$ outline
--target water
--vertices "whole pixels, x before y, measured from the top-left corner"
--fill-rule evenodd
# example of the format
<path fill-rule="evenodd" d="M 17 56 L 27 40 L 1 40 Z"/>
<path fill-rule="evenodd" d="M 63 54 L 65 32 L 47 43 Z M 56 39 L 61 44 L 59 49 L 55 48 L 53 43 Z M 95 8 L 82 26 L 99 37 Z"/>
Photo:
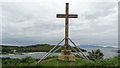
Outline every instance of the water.
<path fill-rule="evenodd" d="M 104 58 L 108 58 L 113 57 L 117 55 L 118 55 L 118 53 L 113 51 L 114 50 L 119 50 L 116 48 L 99 48 L 91 47 L 93 48 L 85 47 L 86 48 L 82 48 L 88 51 L 96 50 L 99 49 L 103 52 L 104 56 Z"/>
<path fill-rule="evenodd" d="M 91 47 L 93 48 L 86 47 L 84 48 L 82 48 L 88 51 L 97 50 L 95 49 L 100 49 L 104 54 L 104 58 L 114 57 L 114 56 L 118 55 L 118 53 L 111 51 L 114 50 L 118 50 L 115 48 L 97 48 Z M 11 54 L 5 55 L 0 55 L 0 57 L 4 57 L 17 58 L 21 58 L 25 57 L 30 56 L 34 58 L 41 58 L 47 53 L 45 52 L 35 52 L 31 53 L 22 55 L 15 55 Z M 54 53 L 53 56 L 56 56 L 60 53 Z M 84 52 L 84 54 L 87 54 L 87 52 Z M 75 52 L 75 54 L 76 54 L 76 53 Z"/>

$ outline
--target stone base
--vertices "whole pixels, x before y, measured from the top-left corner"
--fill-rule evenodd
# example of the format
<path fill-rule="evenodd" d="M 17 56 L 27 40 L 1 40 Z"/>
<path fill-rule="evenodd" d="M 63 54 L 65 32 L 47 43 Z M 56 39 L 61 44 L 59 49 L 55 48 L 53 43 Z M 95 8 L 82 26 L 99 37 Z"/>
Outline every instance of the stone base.
<path fill-rule="evenodd" d="M 61 54 L 58 55 L 58 59 L 60 60 L 67 61 L 75 61 L 75 57 L 72 53 L 71 55 L 71 50 L 63 50 L 62 49 Z"/>

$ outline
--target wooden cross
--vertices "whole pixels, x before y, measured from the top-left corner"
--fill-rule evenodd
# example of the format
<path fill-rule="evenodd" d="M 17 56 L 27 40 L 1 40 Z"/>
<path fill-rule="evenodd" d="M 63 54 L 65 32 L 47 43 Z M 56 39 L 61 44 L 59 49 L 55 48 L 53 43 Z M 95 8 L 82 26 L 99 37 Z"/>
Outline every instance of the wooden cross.
<path fill-rule="evenodd" d="M 69 22 L 69 18 L 77 18 L 79 16 L 76 14 L 69 14 L 69 3 L 66 3 L 66 12 L 65 10 L 66 14 L 57 14 L 57 18 L 65 18 L 65 44 L 67 50 L 68 48 L 68 32 Z"/>

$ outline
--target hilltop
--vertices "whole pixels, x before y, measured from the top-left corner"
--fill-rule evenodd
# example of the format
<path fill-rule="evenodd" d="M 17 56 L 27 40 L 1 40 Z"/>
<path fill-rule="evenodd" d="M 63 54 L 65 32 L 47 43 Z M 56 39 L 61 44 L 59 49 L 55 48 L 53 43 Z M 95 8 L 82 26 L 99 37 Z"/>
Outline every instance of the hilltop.
<path fill-rule="evenodd" d="M 49 58 L 44 60 L 38 64 L 36 65 L 38 66 L 119 66 L 118 60 L 120 57 L 120 55 L 110 58 L 103 59 L 99 60 L 91 61 L 93 60 L 85 60 L 80 57 L 76 56 L 76 61 L 62 61 L 57 59 L 57 57 L 49 57 Z M 106 68 L 107 67 L 105 67 L 105 68 Z"/>
<path fill-rule="evenodd" d="M 47 67 L 45 66 L 89 66 L 86 68 L 94 68 L 92 67 L 88 67 L 91 66 L 102 66 L 102 68 L 109 68 L 110 67 L 111 68 L 119 68 L 116 66 L 120 66 L 118 59 L 119 60 L 120 59 L 120 55 L 110 58 L 103 59 L 99 60 L 91 61 L 93 60 L 85 60 L 78 56 L 76 56 L 76 61 L 62 61 L 57 59 L 57 56 L 49 57 L 44 60 L 41 62 L 37 64 L 34 63 L 38 62 L 39 59 L 34 58 L 30 57 L 26 57 L 21 59 L 15 58 L 14 59 L 8 58 L 2 58 L 3 61 L 2 64 L 3 67 L 11 66 L 41 66 L 45 68 Z M 100 68 L 98 67 L 93 67 L 96 68 Z M 114 66 L 112 67 L 109 66 Z M 105 67 L 103 67 L 104 65 Z M 107 65 L 108 67 L 106 67 Z M 14 67 L 10 67 L 12 68 Z"/>

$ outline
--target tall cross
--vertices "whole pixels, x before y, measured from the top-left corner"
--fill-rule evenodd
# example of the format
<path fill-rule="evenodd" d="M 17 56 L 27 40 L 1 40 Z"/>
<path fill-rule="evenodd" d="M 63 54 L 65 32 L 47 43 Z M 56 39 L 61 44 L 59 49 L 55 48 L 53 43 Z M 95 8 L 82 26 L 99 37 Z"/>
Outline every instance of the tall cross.
<path fill-rule="evenodd" d="M 66 12 L 65 10 L 66 14 L 57 14 L 57 18 L 65 18 L 65 44 L 67 50 L 68 48 L 68 35 L 69 23 L 69 18 L 77 18 L 79 16 L 76 14 L 69 14 L 69 3 L 66 3 Z"/>

